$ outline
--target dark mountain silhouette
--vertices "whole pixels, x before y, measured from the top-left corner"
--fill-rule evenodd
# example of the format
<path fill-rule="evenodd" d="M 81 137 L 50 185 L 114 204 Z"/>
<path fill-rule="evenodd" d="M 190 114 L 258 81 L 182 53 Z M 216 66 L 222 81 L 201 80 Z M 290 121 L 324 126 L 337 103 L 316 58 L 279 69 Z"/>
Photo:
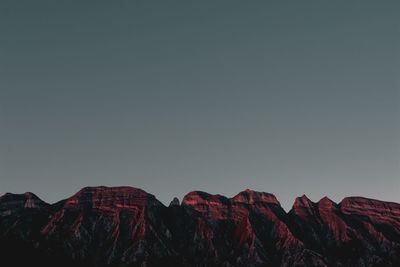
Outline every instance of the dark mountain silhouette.
<path fill-rule="evenodd" d="M 296 199 L 292 209 L 288 213 L 283 210 L 275 196 L 268 193 L 246 190 L 231 198 L 197 191 L 189 193 L 184 197 L 181 204 L 175 198 L 167 208 L 153 196 L 142 190 L 130 187 L 86 187 L 68 199 L 49 205 L 31 193 L 19 194 L 6 194 L 0 197 L 0 246 L 2 266 L 216 266 L 347 266 L 351 267 L 380 266 L 400 266 L 400 204 L 357 197 L 344 198 L 338 205 L 326 197 L 315 203 L 304 196 Z"/>

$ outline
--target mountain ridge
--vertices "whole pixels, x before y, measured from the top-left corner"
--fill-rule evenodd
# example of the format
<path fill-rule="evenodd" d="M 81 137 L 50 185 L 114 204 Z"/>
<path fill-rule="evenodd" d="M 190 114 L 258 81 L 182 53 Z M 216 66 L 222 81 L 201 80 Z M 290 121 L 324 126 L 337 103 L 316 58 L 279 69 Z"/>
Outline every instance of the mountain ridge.
<path fill-rule="evenodd" d="M 93 188 L 100 188 L 107 189 L 105 188 L 124 189 L 135 189 L 144 191 L 145 193 L 156 197 L 156 196 L 142 189 L 136 187 L 130 186 L 86 186 L 77 191 L 77 192 L 69 197 L 52 202 L 48 202 L 44 200 L 34 193 L 29 191 L 21 193 L 6 192 L 0 195 L 0 202 L 2 197 L 9 195 L 17 196 L 28 195 L 32 195 L 39 200 L 44 203 L 48 205 L 55 205 L 60 202 L 64 201 L 72 197 L 76 194 L 83 190 Z M 252 189 L 246 188 L 235 195 L 231 197 L 228 197 L 224 195 L 218 194 L 211 194 L 207 192 L 199 190 L 194 190 L 187 193 L 181 199 L 177 196 L 173 197 L 171 201 L 177 199 L 181 206 L 181 203 L 185 197 L 187 195 L 194 192 L 199 192 L 204 193 L 210 195 L 216 195 L 230 199 L 234 198 L 242 193 L 252 191 L 250 192 L 264 193 L 273 196 L 277 201 L 281 205 L 275 195 L 271 193 L 261 191 L 257 191 Z M 372 202 L 376 201 L 378 202 L 385 203 L 388 205 L 393 205 L 400 206 L 400 203 L 392 201 L 385 200 L 381 200 L 376 198 L 375 198 L 356 195 L 352 196 L 348 196 L 344 197 L 340 201 L 336 202 L 332 200 L 335 204 L 339 205 L 343 202 L 349 199 L 358 199 L 363 200 L 361 199 L 367 200 Z M 295 204 L 297 199 L 305 197 L 313 203 L 317 203 L 321 200 L 325 198 L 331 199 L 327 196 L 323 196 L 316 202 L 312 201 L 306 194 L 304 194 L 295 198 L 293 203 L 289 210 L 283 208 L 288 214 Z M 167 207 L 167 205 L 162 201 L 156 198 L 162 204 Z"/>
<path fill-rule="evenodd" d="M 135 187 L 92 187 L 83 188 L 70 197 L 52 204 L 48 204 L 32 193 L 16 194 L 7 193 L 0 197 L 0 251 L 5 251 L 5 259 L 17 265 L 65 266 L 161 266 L 339 266 L 400 266 L 400 204 L 361 197 L 346 197 L 337 204 L 325 196 L 315 203 L 304 195 L 296 198 L 290 211 L 286 212 L 273 194 L 247 189 L 230 198 L 217 194 L 213 195 L 202 191 L 193 191 L 186 194 L 180 203 L 176 197 L 168 207 L 160 202 L 155 196 Z M 30 255 L 22 258 L 15 256 L 17 254 Z"/>

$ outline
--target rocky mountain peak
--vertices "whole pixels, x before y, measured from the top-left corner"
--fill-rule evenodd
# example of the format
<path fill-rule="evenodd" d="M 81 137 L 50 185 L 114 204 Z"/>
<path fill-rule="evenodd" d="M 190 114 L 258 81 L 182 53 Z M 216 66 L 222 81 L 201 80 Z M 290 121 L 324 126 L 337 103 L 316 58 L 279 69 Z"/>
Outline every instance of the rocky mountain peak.
<path fill-rule="evenodd" d="M 178 198 L 176 197 L 175 196 L 171 202 L 170 201 L 169 207 L 180 206 L 180 203 Z"/>
<path fill-rule="evenodd" d="M 29 209 L 38 208 L 42 208 L 48 205 L 48 204 L 43 201 L 37 196 L 31 192 L 27 192 L 23 194 L 17 194 L 7 193 L 0 197 L 0 210 L 9 210 L 24 209 L 31 208 Z"/>
<path fill-rule="evenodd" d="M 313 203 L 304 193 L 301 197 L 297 197 L 293 205 L 293 209 L 300 209 L 302 208 L 309 209 L 313 208 Z"/>
<path fill-rule="evenodd" d="M 321 209 L 329 209 L 336 208 L 337 204 L 333 201 L 327 197 L 326 196 L 322 198 L 317 202 L 318 207 Z"/>
<path fill-rule="evenodd" d="M 259 192 L 248 189 L 246 189 L 238 194 L 232 198 L 231 197 L 231 201 L 234 203 L 240 203 L 252 205 L 257 204 L 263 203 L 266 204 L 271 204 L 280 205 L 280 204 L 276 197 L 272 194 L 264 192 Z"/>
<path fill-rule="evenodd" d="M 225 205 L 230 201 L 225 196 L 219 195 L 214 195 L 201 191 L 193 191 L 185 195 L 182 201 L 182 205 L 191 206 L 206 204 L 219 205 Z"/>
<path fill-rule="evenodd" d="M 86 187 L 81 190 L 74 195 L 66 201 L 66 206 L 82 206 L 101 209 L 104 208 L 128 208 L 138 206 L 146 206 L 150 202 L 156 200 L 154 196 L 140 189 L 132 187 L 110 187 L 101 186 L 97 187 Z"/>

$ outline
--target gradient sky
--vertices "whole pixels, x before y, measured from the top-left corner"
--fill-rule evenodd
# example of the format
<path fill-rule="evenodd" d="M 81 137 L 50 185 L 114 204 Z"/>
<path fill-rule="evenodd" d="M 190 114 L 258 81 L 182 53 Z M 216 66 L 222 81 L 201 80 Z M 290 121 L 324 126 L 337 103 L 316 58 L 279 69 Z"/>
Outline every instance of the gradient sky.
<path fill-rule="evenodd" d="M 0 193 L 33 191 L 45 201 L 53 202 L 69 196 L 86 185 L 128 185 L 141 188 L 155 195 L 166 204 L 175 196 L 181 199 L 188 191 L 199 190 L 231 196 L 247 188 L 274 193 L 286 209 L 290 208 L 296 196 L 305 194 L 315 201 L 326 195 L 338 202 L 345 196 L 359 195 L 400 203 L 400 1 L 138 1 L 0 1 Z"/>

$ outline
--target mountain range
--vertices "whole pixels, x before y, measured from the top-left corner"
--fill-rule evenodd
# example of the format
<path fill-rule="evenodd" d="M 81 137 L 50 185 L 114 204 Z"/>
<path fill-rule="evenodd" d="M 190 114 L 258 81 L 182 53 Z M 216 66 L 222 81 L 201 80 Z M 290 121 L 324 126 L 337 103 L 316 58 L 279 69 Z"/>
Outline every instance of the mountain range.
<path fill-rule="evenodd" d="M 176 197 L 167 208 L 152 195 L 140 189 L 131 187 L 86 187 L 67 199 L 51 204 L 44 202 L 33 193 L 15 194 L 7 193 L 0 197 L 0 260 L 3 266 L 76 266 L 80 267 L 165 266 L 294 266 L 357 267 L 400 266 L 400 204 L 359 197 L 346 197 L 338 204 L 326 197 L 314 203 L 304 195 L 296 199 L 291 210 L 287 213 L 273 194 L 246 190 L 231 198 L 199 191 L 189 192 L 180 202 Z"/>

